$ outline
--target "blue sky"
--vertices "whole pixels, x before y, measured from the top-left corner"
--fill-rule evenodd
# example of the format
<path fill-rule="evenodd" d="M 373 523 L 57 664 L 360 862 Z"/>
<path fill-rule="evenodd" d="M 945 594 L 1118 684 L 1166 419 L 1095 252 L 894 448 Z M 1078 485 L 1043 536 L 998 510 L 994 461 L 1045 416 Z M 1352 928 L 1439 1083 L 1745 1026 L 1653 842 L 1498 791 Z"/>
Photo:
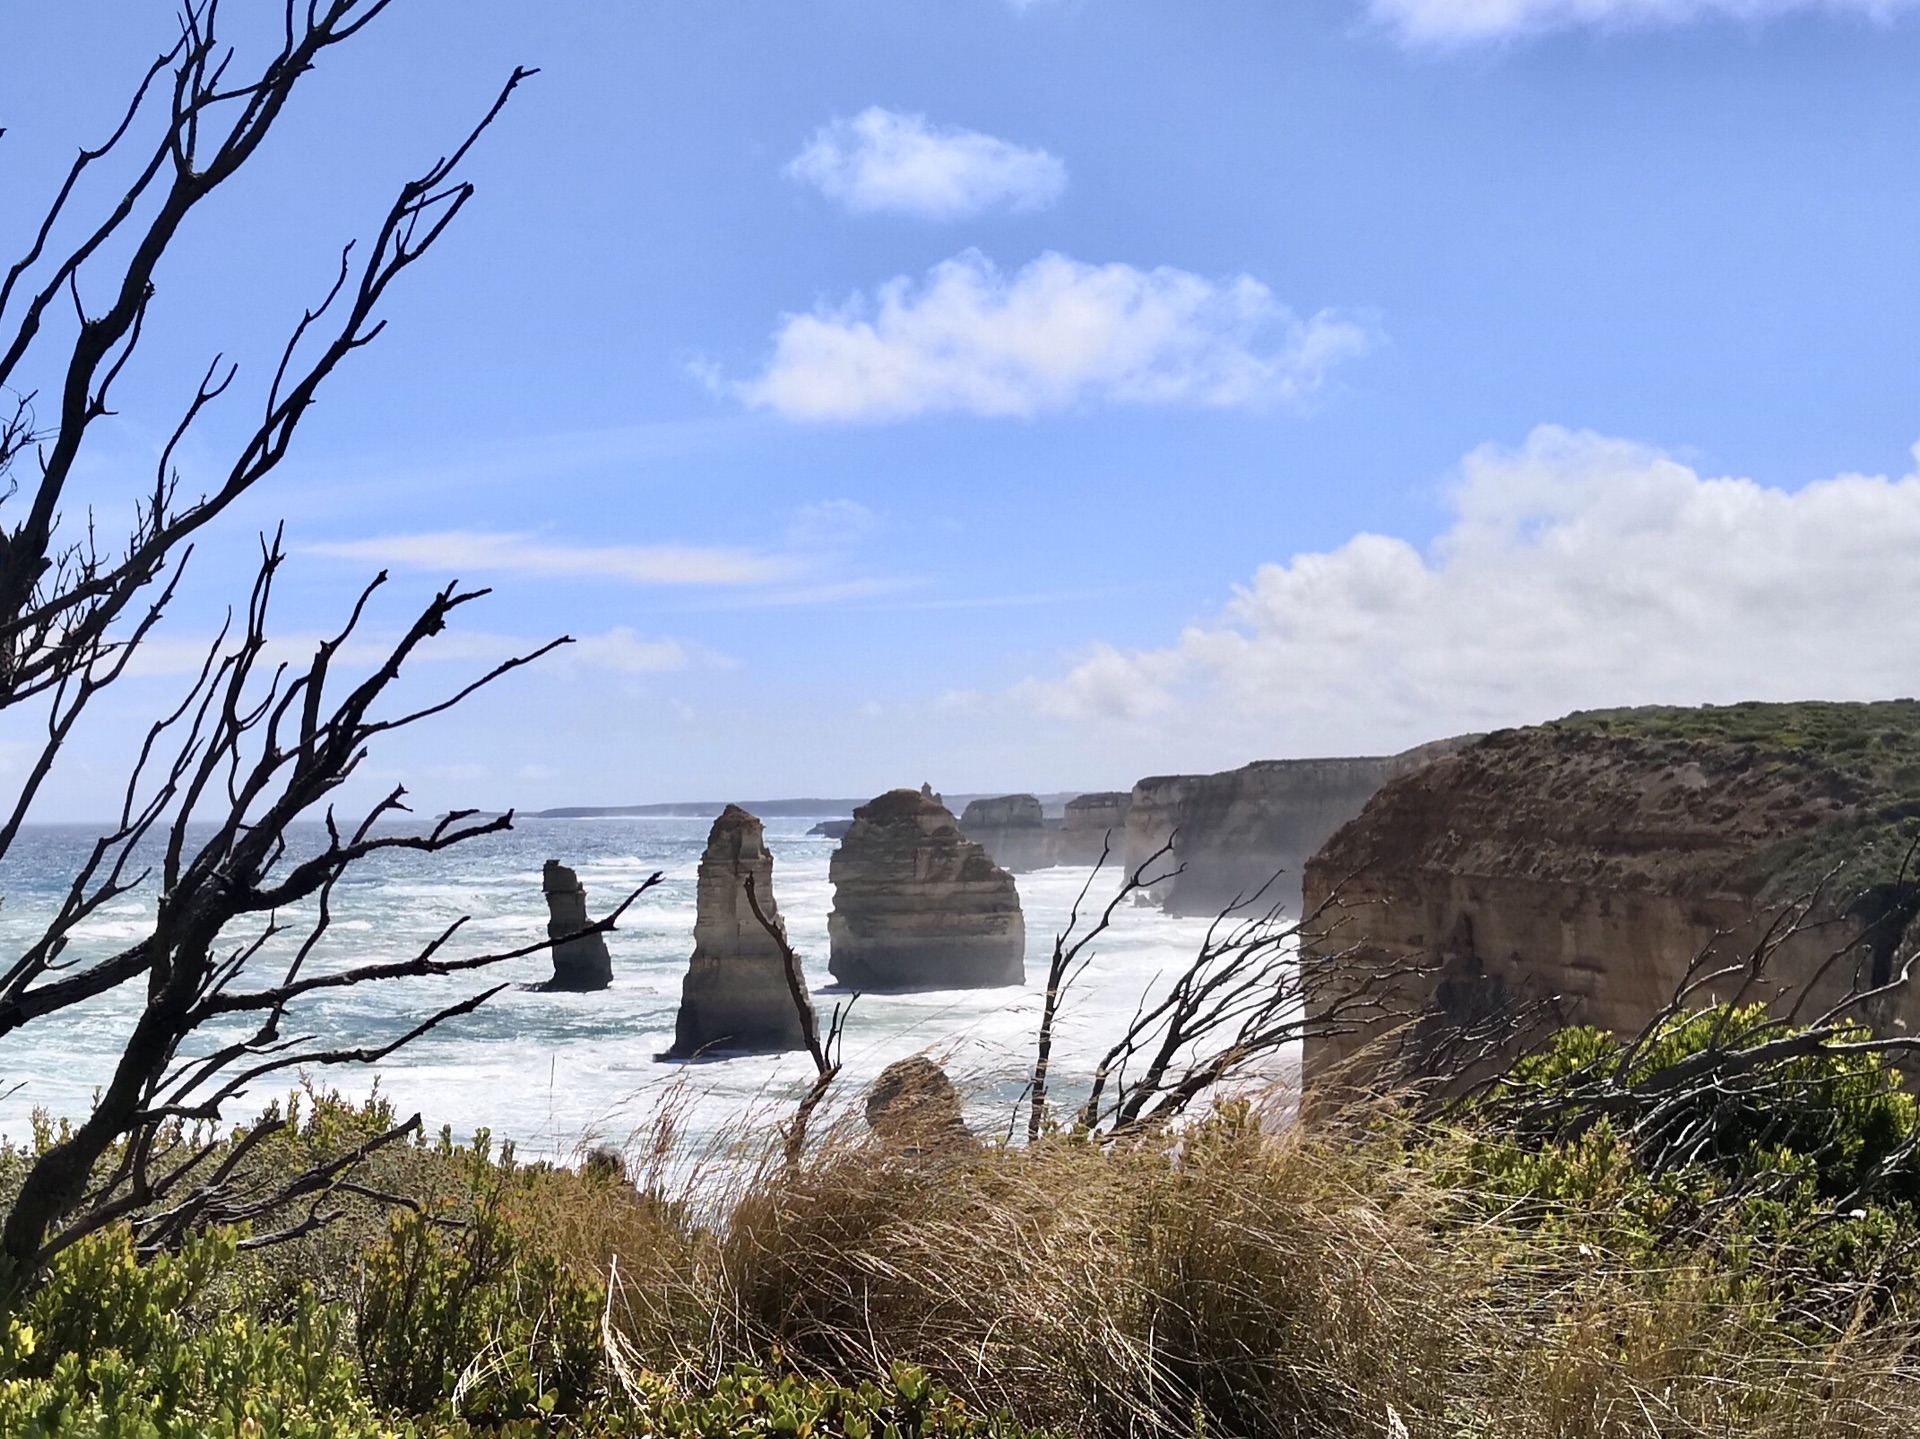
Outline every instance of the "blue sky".
<path fill-rule="evenodd" d="M 402 0 L 314 76 L 259 160 L 192 228 L 162 276 L 153 329 L 89 475 L 101 517 L 116 514 L 207 358 L 224 351 L 256 382 L 289 321 L 324 287 L 339 243 L 372 228 L 397 183 L 454 142 L 516 62 L 542 67 L 473 158 L 479 193 L 451 238 L 394 296 L 389 331 L 330 385 L 288 465 L 207 541 L 165 642 L 83 741 L 46 817 L 100 813 L 131 718 L 181 686 L 184 658 L 243 587 L 256 532 L 284 516 L 294 557 L 278 616 L 290 650 L 331 623 L 373 569 L 394 570 L 387 629 L 425 589 L 456 574 L 497 591 L 414 683 L 436 689 L 513 644 L 571 632 L 578 648 L 374 758 L 430 807 L 862 793 L 928 778 L 945 790 L 1097 788 L 1279 755 L 1372 752 L 1602 703 L 1912 694 L 1920 661 L 1920 143 L 1920 31 L 1904 5 L 1673 0 L 1029 0 L 629 3 Z M 170 23 L 166 4 L 76 0 L 0 6 L 0 175 L 12 200 L 41 195 L 76 145 L 94 139 Z M 239 423 L 240 403 L 199 432 L 185 469 L 210 474 Z M 14 251 L 36 206 L 9 203 L 0 238 Z M 228 3 L 237 31 L 277 7 Z"/>

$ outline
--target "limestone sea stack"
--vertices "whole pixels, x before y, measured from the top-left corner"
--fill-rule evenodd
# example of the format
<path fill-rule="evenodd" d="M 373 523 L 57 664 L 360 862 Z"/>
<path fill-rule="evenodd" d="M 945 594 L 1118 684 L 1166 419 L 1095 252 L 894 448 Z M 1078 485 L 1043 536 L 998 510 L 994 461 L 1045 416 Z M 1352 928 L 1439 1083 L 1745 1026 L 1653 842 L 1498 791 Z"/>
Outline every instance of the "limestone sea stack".
<path fill-rule="evenodd" d="M 556 991 L 585 992 L 605 989 L 611 982 L 613 968 L 603 933 L 582 934 L 592 923 L 587 910 L 585 890 L 575 871 L 555 860 L 547 860 L 543 872 L 543 888 L 549 911 L 548 934 L 553 943 L 554 972 L 544 988 Z"/>
<path fill-rule="evenodd" d="M 832 857 L 829 873 L 836 893 L 829 919 L 832 976 L 855 990 L 901 991 L 1010 986 L 1024 982 L 1025 927 L 1015 880 L 979 845 L 967 839 L 938 797 L 924 790 L 896 789 L 855 810 L 854 823 Z"/>
<path fill-rule="evenodd" d="M 707 1050 L 781 1052 L 806 1048 L 805 1030 L 786 974 L 781 949 L 754 915 L 745 888 L 750 877 L 761 912 L 785 935 L 773 893 L 773 856 L 765 845 L 762 821 L 736 805 L 729 805 L 715 821 L 698 872 L 695 947 L 684 982 L 671 1056 L 685 1058 Z"/>
<path fill-rule="evenodd" d="M 969 801 L 959 821 L 963 835 L 981 845 L 996 864 L 1015 874 L 1045 868 L 1055 864 L 1055 833 L 1047 828 L 1041 802 L 1029 793 Z"/>
<path fill-rule="evenodd" d="M 1066 803 L 1064 826 L 1057 839 L 1059 863 L 1074 865 L 1097 863 L 1106 847 L 1108 866 L 1116 871 L 1125 865 L 1126 821 L 1132 798 L 1130 792 L 1095 792 L 1078 796 Z"/>

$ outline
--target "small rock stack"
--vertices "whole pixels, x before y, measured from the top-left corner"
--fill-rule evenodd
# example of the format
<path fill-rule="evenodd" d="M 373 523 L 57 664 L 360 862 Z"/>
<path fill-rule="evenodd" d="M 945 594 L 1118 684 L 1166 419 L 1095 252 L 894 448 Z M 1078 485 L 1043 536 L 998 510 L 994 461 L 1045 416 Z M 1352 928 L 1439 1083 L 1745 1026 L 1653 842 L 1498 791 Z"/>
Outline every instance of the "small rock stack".
<path fill-rule="evenodd" d="M 924 790 L 895 789 L 859 808 L 829 867 L 836 895 L 829 919 L 832 976 L 855 990 L 903 991 L 1008 986 L 1024 982 L 1025 927 L 1015 880 L 977 844 L 968 839 L 938 797 Z"/>
<path fill-rule="evenodd" d="M 761 820 L 731 804 L 715 821 L 699 868 L 694 950 L 684 982 L 671 1056 L 685 1058 L 708 1050 L 779 1052 L 806 1048 L 805 1029 L 786 974 L 780 946 L 755 917 L 746 892 L 746 880 L 751 877 L 760 911 L 785 935 L 773 894 L 773 857 L 766 847 Z"/>
<path fill-rule="evenodd" d="M 543 888 L 549 911 L 548 935 L 553 942 L 554 975 L 543 988 L 555 991 L 587 992 L 608 988 L 612 977 L 611 961 L 603 933 L 582 934 L 592 923 L 587 910 L 585 890 L 575 871 L 555 860 L 547 860 L 543 872 Z"/>

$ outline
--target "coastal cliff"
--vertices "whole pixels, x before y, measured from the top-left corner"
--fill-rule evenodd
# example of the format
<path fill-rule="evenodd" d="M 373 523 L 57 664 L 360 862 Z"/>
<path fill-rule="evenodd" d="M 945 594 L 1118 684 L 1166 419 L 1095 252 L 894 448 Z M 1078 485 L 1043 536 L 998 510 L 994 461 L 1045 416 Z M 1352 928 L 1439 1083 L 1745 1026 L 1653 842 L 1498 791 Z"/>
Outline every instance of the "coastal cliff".
<path fill-rule="evenodd" d="M 962 833 L 954 817 L 933 793 L 899 788 L 856 809 L 853 824 L 829 862 L 835 900 L 829 916 L 832 975 L 842 983 L 860 990 L 927 990 L 1018 985 L 1024 981 L 1025 924 L 1014 878 Z"/>
<path fill-rule="evenodd" d="M 1744 961 L 1788 903 L 1822 889 L 1810 918 L 1774 953 L 1758 999 L 1808 987 L 1815 1007 L 1892 976 L 1906 951 L 1916 887 L 1901 875 L 1920 808 L 1920 705 L 1902 701 L 1873 704 L 1743 705 L 1695 710 L 1649 709 L 1572 716 L 1555 724 L 1498 733 L 1388 783 L 1306 865 L 1305 904 L 1337 914 L 1337 925 L 1304 945 L 1305 964 L 1342 967 L 1350 978 L 1390 976 L 1396 1011 L 1444 1029 L 1524 1006 L 1553 1023 L 1588 1023 L 1623 1034 L 1636 1031 L 1670 999 L 1698 955 Z M 1317 1071 L 1351 1053 L 1366 1036 L 1352 1033 L 1309 1043 L 1308 1066 Z M 1888 1025 L 1920 1019 L 1907 995 L 1869 1017 Z M 1703 1004 L 1739 982 L 1738 976 L 1697 996 Z"/>
<path fill-rule="evenodd" d="M 1466 741 L 1444 739 L 1394 756 L 1261 761 L 1218 774 L 1157 776 L 1141 780 L 1132 791 L 1125 817 L 1125 862 L 1130 875 L 1171 838 L 1175 849 L 1148 871 L 1149 895 L 1173 914 L 1212 914 L 1267 887 L 1263 903 L 1282 901 L 1297 911 L 1305 862 L 1391 778 L 1416 769 Z"/>

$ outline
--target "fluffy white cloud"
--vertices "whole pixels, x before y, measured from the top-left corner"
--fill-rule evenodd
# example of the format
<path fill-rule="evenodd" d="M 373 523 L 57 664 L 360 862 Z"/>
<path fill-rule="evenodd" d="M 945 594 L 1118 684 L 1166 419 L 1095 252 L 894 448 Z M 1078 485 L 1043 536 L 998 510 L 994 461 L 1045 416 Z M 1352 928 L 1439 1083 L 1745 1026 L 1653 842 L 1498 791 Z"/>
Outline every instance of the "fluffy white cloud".
<path fill-rule="evenodd" d="M 1409 43 L 1422 46 L 1451 47 L 1500 41 L 1557 30 L 1580 28 L 1617 29 L 1672 25 L 1711 19 L 1757 22 L 1795 11 L 1819 10 L 1851 13 L 1883 21 L 1911 5 L 1912 0 L 1370 0 L 1371 14 Z"/>
<path fill-rule="evenodd" d="M 1265 286 L 1245 274 L 1220 283 L 1167 266 L 1147 271 L 1123 264 L 1089 265 L 1049 252 L 1008 277 L 975 250 L 936 265 L 922 285 L 897 276 L 869 299 L 784 317 L 775 335 L 773 356 L 759 378 L 731 387 L 746 402 L 797 420 L 888 421 L 939 411 L 992 416 L 1026 416 L 1088 402 L 1230 408 L 1298 404 L 1319 390 L 1330 367 L 1365 352 L 1369 336 L 1363 327 L 1327 311 L 1299 320 Z"/>
<path fill-rule="evenodd" d="M 1542 720 L 1577 708 L 1758 699 L 1886 697 L 1920 692 L 1920 477 L 1839 476 L 1790 493 L 1742 479 L 1705 477 L 1659 451 L 1590 433 L 1543 426 L 1518 450 L 1482 447 L 1463 461 L 1450 529 L 1425 553 L 1399 538 L 1363 533 L 1338 549 L 1264 566 L 1218 617 L 1188 628 L 1174 647 L 1140 652 L 1101 646 L 1062 678 L 1023 686 L 1022 697 L 1059 719 L 1164 736 L 1190 751 L 1210 737 L 1218 750 L 1267 755 L 1379 752 L 1450 733 Z"/>
<path fill-rule="evenodd" d="M 478 531 L 453 531 L 390 536 L 310 546 L 315 553 L 378 564 L 442 570 L 621 580 L 652 585 L 738 586 L 764 584 L 793 578 L 799 568 L 792 559 L 735 549 L 685 546 L 579 546 L 540 541 L 528 535 Z"/>
<path fill-rule="evenodd" d="M 874 106 L 851 119 L 836 119 L 819 129 L 784 170 L 789 177 L 811 185 L 856 213 L 895 212 L 932 220 L 961 220 L 998 207 L 1025 212 L 1051 205 L 1065 189 L 1068 174 L 1064 163 L 1050 153 L 963 128 L 931 126 L 924 115 L 899 113 Z"/>

